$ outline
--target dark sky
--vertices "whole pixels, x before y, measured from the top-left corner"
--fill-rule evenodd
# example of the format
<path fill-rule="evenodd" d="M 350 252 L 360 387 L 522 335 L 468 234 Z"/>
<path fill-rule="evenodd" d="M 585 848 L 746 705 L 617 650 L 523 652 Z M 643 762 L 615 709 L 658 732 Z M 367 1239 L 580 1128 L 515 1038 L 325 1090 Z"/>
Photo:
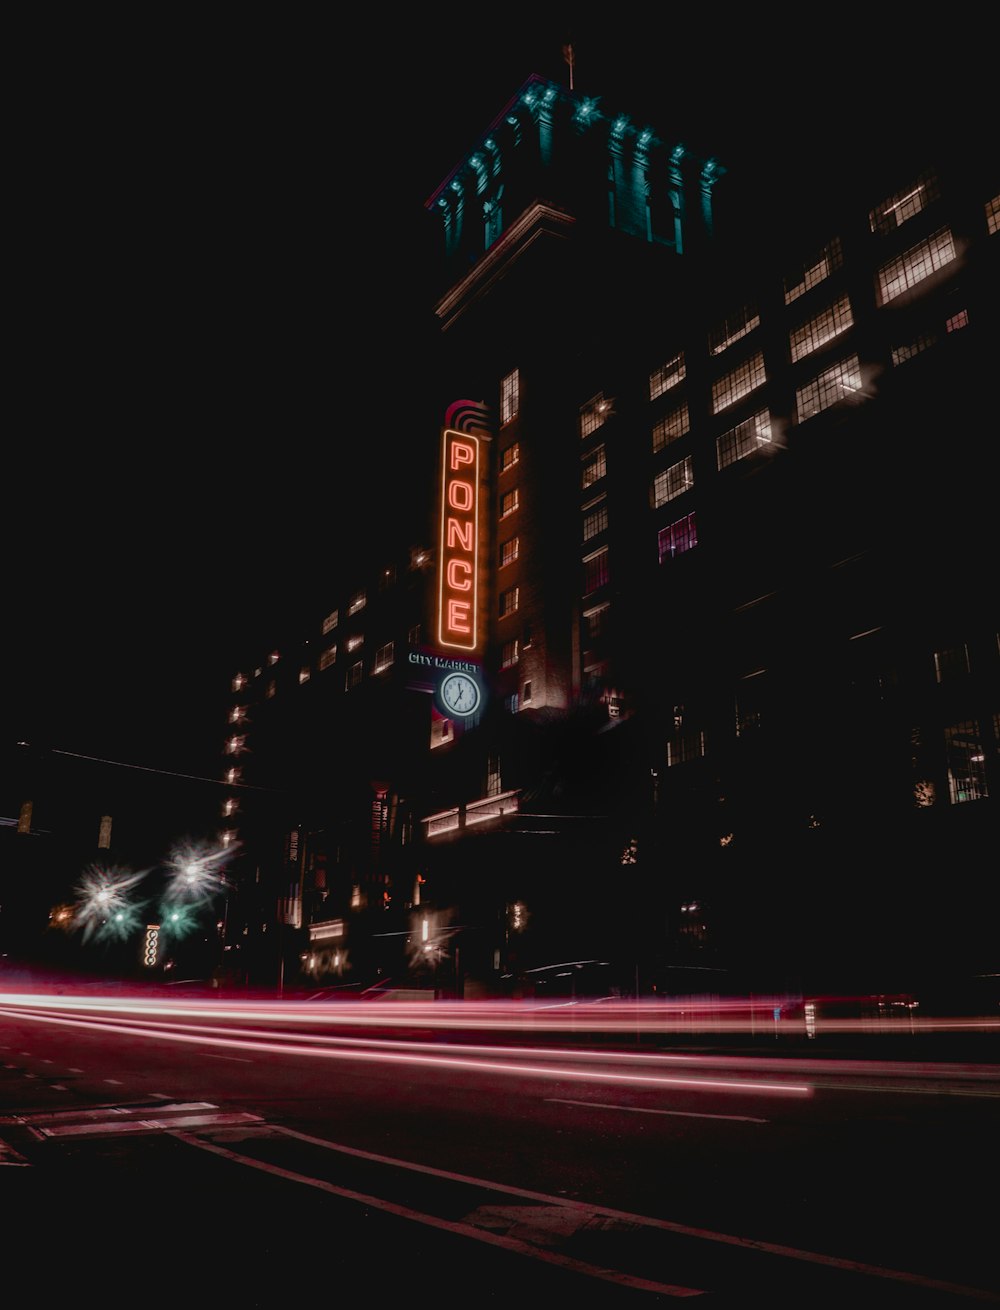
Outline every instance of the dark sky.
<path fill-rule="evenodd" d="M 224 727 L 218 699 L 250 639 L 280 633 L 329 577 L 358 530 L 353 480 L 370 469 L 372 431 L 406 442 L 410 388 L 420 384 L 431 317 L 422 258 L 423 201 L 531 72 L 568 82 L 561 45 L 574 41 L 576 89 L 648 116 L 657 127 L 767 181 L 817 169 L 816 142 L 824 142 L 831 168 L 852 167 L 856 148 L 890 154 L 964 97 L 983 95 L 961 33 L 923 50 L 915 37 L 845 24 L 841 34 L 767 33 L 749 19 L 726 31 L 710 16 L 690 29 L 651 28 L 642 10 L 613 10 L 586 24 L 495 12 L 497 30 L 422 6 L 402 21 L 330 10 L 328 23 L 272 16 L 180 31 L 168 16 L 99 28 L 92 17 L 32 35 L 16 53 L 25 90 L 16 113 L 14 185 L 7 192 L 19 239 L 8 247 L 8 272 L 17 286 L 4 463 L 4 732 L 85 753 L 119 752 L 148 766 L 200 769 Z M 383 463 L 378 513 L 392 514 L 407 480 L 387 477 Z M 377 203 L 384 182 L 392 187 L 388 206 Z"/>

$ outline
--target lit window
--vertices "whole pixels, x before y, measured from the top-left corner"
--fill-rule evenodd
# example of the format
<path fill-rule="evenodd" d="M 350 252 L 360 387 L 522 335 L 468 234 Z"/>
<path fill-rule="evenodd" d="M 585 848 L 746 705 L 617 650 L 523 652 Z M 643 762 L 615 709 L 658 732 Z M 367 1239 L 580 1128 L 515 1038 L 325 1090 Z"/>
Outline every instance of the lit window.
<path fill-rule="evenodd" d="M 500 518 L 505 517 L 517 510 L 519 503 L 519 498 L 518 489 L 515 488 L 510 491 L 502 495 L 500 501 Z"/>
<path fill-rule="evenodd" d="M 668 445 L 688 432 L 690 426 L 688 409 L 686 402 L 659 420 L 653 427 L 652 440 L 653 453 L 657 453 Z"/>
<path fill-rule="evenodd" d="M 969 318 L 967 310 L 961 310 L 947 319 L 945 325 L 946 333 L 950 333 L 959 330 L 968 326 L 969 322 Z"/>
<path fill-rule="evenodd" d="M 606 547 L 583 558 L 584 574 L 584 595 L 589 594 L 607 583 L 609 578 L 608 557 L 608 550 Z"/>
<path fill-rule="evenodd" d="M 1000 228 L 1000 194 L 987 201 L 985 207 L 988 231 L 991 235 L 996 233 Z"/>
<path fill-rule="evenodd" d="M 518 639 L 513 639 L 503 643 L 501 655 L 501 668 L 506 668 L 510 667 L 516 663 L 518 659 Z"/>
<path fill-rule="evenodd" d="M 746 336 L 760 324 L 760 318 L 755 306 L 745 305 L 735 312 L 727 316 L 720 325 L 709 333 L 709 346 L 711 355 L 719 355 L 736 342 Z"/>
<path fill-rule="evenodd" d="M 705 753 L 704 733 L 700 731 L 694 731 L 685 734 L 681 734 L 667 742 L 667 766 L 670 767 L 702 757 Z"/>
<path fill-rule="evenodd" d="M 720 470 L 753 453 L 772 440 L 771 424 L 769 410 L 760 411 L 718 437 L 716 442 L 717 454 L 717 465 Z"/>
<path fill-rule="evenodd" d="M 501 472 L 507 471 L 519 462 L 519 443 L 515 442 L 503 449 L 501 455 L 500 466 Z"/>
<path fill-rule="evenodd" d="M 500 567 L 508 565 L 513 562 L 518 558 L 519 550 L 519 538 L 515 536 L 503 542 L 500 548 Z"/>
<path fill-rule="evenodd" d="M 963 645 L 934 653 L 934 658 L 936 681 L 940 683 L 969 674 L 970 668 L 967 645 Z"/>
<path fill-rule="evenodd" d="M 603 604 L 586 610 L 583 615 L 585 626 L 586 639 L 588 643 L 594 642 L 606 633 L 610 612 L 610 606 L 607 602 Z"/>
<path fill-rule="evenodd" d="M 583 530 L 583 539 L 588 540 L 606 529 L 608 525 L 608 512 L 606 500 L 602 499 L 584 507 Z"/>
<path fill-rule="evenodd" d="M 274 651 L 269 654 L 268 660 L 269 664 L 273 666 L 275 664 L 279 661 L 280 657 L 280 652 Z"/>
<path fill-rule="evenodd" d="M 408 642 L 410 646 L 415 646 L 419 645 L 421 638 L 421 624 L 411 626 L 408 632 Z"/>
<path fill-rule="evenodd" d="M 826 279 L 843 263 L 843 256 L 840 238 L 833 238 L 831 242 L 796 268 L 784 278 L 784 303 L 789 304 Z"/>
<path fill-rule="evenodd" d="M 336 662 L 337 652 L 337 645 L 332 645 L 323 651 L 320 655 L 318 661 L 318 667 L 320 671 L 324 670 L 332 665 Z"/>
<path fill-rule="evenodd" d="M 236 674 L 232 683 L 232 691 L 237 692 L 243 688 L 247 680 L 242 674 Z"/>
<path fill-rule="evenodd" d="M 938 339 L 935 333 L 927 333 L 919 336 L 912 341 L 893 348 L 891 356 L 893 365 L 897 365 L 920 353 L 936 343 Z"/>
<path fill-rule="evenodd" d="M 883 235 L 889 233 L 920 212 L 929 204 L 939 197 L 938 181 L 932 172 L 922 174 L 915 185 L 891 196 L 871 211 L 869 216 L 871 231 Z"/>
<path fill-rule="evenodd" d="M 346 644 L 347 651 L 353 651 L 359 648 L 363 643 L 364 639 L 363 634 L 354 634 L 347 639 Z"/>
<path fill-rule="evenodd" d="M 226 771 L 225 779 L 227 783 L 233 784 L 237 783 L 242 775 L 242 771 L 237 768 L 231 768 Z"/>
<path fill-rule="evenodd" d="M 355 593 L 351 599 L 348 608 L 348 614 L 352 615 L 364 608 L 366 604 L 366 592 L 362 590 Z"/>
<path fill-rule="evenodd" d="M 651 401 L 680 383 L 686 375 L 686 371 L 684 354 L 681 353 L 651 372 L 649 380 L 649 391 Z"/>
<path fill-rule="evenodd" d="M 501 407 L 501 423 L 506 423 L 517 415 L 519 407 L 519 370 L 513 370 L 502 379 L 500 391 Z"/>
<path fill-rule="evenodd" d="M 956 258 L 956 252 L 951 233 L 947 228 L 943 228 L 907 251 L 887 263 L 878 270 L 878 302 L 883 305 L 909 290 Z"/>
<path fill-rule="evenodd" d="M 514 612 L 518 609 L 519 601 L 519 589 L 517 586 L 501 591 L 499 598 L 499 616 L 504 617 Z"/>
<path fill-rule="evenodd" d="M 858 356 L 851 356 L 827 369 L 796 392 L 797 417 L 799 422 L 803 422 L 862 389 L 862 381 Z"/>
<path fill-rule="evenodd" d="M 791 359 L 797 361 L 832 340 L 853 325 L 852 312 L 848 296 L 844 295 L 832 305 L 826 307 L 818 314 L 792 330 L 789 335 Z"/>
<path fill-rule="evenodd" d="M 689 456 L 655 476 L 652 492 L 653 507 L 657 508 L 682 494 L 693 486 L 692 458 Z"/>
<path fill-rule="evenodd" d="M 245 736 L 240 736 L 234 735 L 229 738 L 226 743 L 226 753 L 235 755 L 241 753 L 245 750 Z"/>
<path fill-rule="evenodd" d="M 713 383 L 712 394 L 713 413 L 717 413 L 749 394 L 767 380 L 762 352 L 759 352 Z"/>
<path fill-rule="evenodd" d="M 276 682 L 272 680 L 268 682 L 265 693 L 266 698 L 273 698 L 276 693 Z"/>
<path fill-rule="evenodd" d="M 339 620 L 339 610 L 334 610 L 324 618 L 322 626 L 322 633 L 325 635 L 337 627 Z"/>
<path fill-rule="evenodd" d="M 311 670 L 309 666 L 302 666 L 299 671 L 298 680 L 300 685 L 308 682 L 311 676 Z"/>
<path fill-rule="evenodd" d="M 606 449 L 604 445 L 600 445 L 584 462 L 582 468 L 582 487 L 585 489 L 606 475 Z"/>
<path fill-rule="evenodd" d="M 524 704 L 529 704 L 532 700 L 532 685 L 531 681 L 525 681 L 523 688 L 522 700 Z"/>
<path fill-rule="evenodd" d="M 361 682 L 363 675 L 363 663 L 359 661 L 349 667 L 346 675 L 345 684 L 345 689 L 349 690 L 356 686 Z"/>
<path fill-rule="evenodd" d="M 519 698 L 516 691 L 505 698 L 505 707 L 509 713 L 516 714 L 519 710 Z"/>
<path fill-rule="evenodd" d="M 583 439 L 595 431 L 612 415 L 612 402 L 604 397 L 603 393 L 599 393 L 580 408 L 580 435 Z"/>
<path fill-rule="evenodd" d="M 223 802 L 222 813 L 224 817 L 228 817 L 237 811 L 239 804 L 236 798 L 228 798 Z"/>
<path fill-rule="evenodd" d="M 985 754 L 977 720 L 968 720 L 946 728 L 944 732 L 950 803 L 956 804 L 988 797 L 985 767 Z"/>
<path fill-rule="evenodd" d="M 697 545 L 697 532 L 695 514 L 692 512 L 683 518 L 660 530 L 658 534 L 658 552 L 659 562 L 685 552 Z"/>
<path fill-rule="evenodd" d="M 394 642 L 390 641 L 381 647 L 377 649 L 374 657 L 373 668 L 373 674 L 381 673 L 392 665 L 394 661 Z"/>
<path fill-rule="evenodd" d="M 230 712 L 229 717 L 229 722 L 235 724 L 241 722 L 246 716 L 246 712 L 244 706 L 234 706 Z"/>

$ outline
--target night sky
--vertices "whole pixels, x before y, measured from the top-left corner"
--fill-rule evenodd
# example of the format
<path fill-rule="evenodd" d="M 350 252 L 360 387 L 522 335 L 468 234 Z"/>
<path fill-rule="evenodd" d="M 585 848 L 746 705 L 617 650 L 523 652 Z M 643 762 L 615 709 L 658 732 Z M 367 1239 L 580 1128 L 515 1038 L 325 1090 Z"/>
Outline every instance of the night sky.
<path fill-rule="evenodd" d="M 255 640 L 270 641 L 322 604 L 348 546 L 355 560 L 398 507 L 427 443 L 406 421 L 425 378 L 433 315 L 426 293 L 424 200 L 531 72 L 569 83 L 561 46 L 574 42 L 576 89 L 622 106 L 734 168 L 752 166 L 762 185 L 818 169 L 814 141 L 825 141 L 831 168 L 851 167 L 855 149 L 886 154 L 984 93 L 964 34 L 919 38 L 844 24 L 841 35 L 766 34 L 750 23 L 725 31 L 707 16 L 700 28 L 652 29 L 642 11 L 612 10 L 587 24 L 496 12 L 497 31 L 422 8 L 400 22 L 373 15 L 320 24 L 285 15 L 179 31 L 172 16 L 100 30 L 92 17 L 33 35 L 17 53 L 24 89 L 14 122 L 16 184 L 7 191 L 19 238 L 8 245 L 8 273 L 17 286 L 4 465 L 4 736 L 171 769 L 203 771 L 219 749 L 228 679 Z M 360 525 L 354 488 L 363 477 L 378 490 L 374 509 Z M 372 477 L 371 431 L 397 444 Z M 391 205 L 377 204 L 382 180 L 391 183 Z M 927 57 L 940 61 L 930 85 Z"/>

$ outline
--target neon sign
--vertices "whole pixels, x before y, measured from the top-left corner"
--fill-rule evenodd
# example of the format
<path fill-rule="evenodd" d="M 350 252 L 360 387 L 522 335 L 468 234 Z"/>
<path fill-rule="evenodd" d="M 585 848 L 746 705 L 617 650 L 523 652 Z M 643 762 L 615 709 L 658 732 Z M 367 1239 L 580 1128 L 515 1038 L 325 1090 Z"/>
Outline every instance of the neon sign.
<path fill-rule="evenodd" d="M 441 519 L 441 539 L 439 557 L 438 637 L 440 646 L 472 651 L 478 645 L 479 453 L 479 437 L 447 428 L 443 434 Z"/>

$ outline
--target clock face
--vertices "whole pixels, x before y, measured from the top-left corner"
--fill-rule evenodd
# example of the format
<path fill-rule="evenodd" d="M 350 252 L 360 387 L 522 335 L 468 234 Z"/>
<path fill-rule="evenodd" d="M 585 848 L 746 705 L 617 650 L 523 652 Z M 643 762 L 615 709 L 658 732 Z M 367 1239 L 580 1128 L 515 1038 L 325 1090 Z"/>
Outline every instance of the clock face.
<path fill-rule="evenodd" d="M 452 673 L 445 678 L 440 689 L 441 701 L 449 712 L 463 716 L 473 713 L 478 707 L 480 700 L 479 686 L 474 679 L 463 673 Z"/>

